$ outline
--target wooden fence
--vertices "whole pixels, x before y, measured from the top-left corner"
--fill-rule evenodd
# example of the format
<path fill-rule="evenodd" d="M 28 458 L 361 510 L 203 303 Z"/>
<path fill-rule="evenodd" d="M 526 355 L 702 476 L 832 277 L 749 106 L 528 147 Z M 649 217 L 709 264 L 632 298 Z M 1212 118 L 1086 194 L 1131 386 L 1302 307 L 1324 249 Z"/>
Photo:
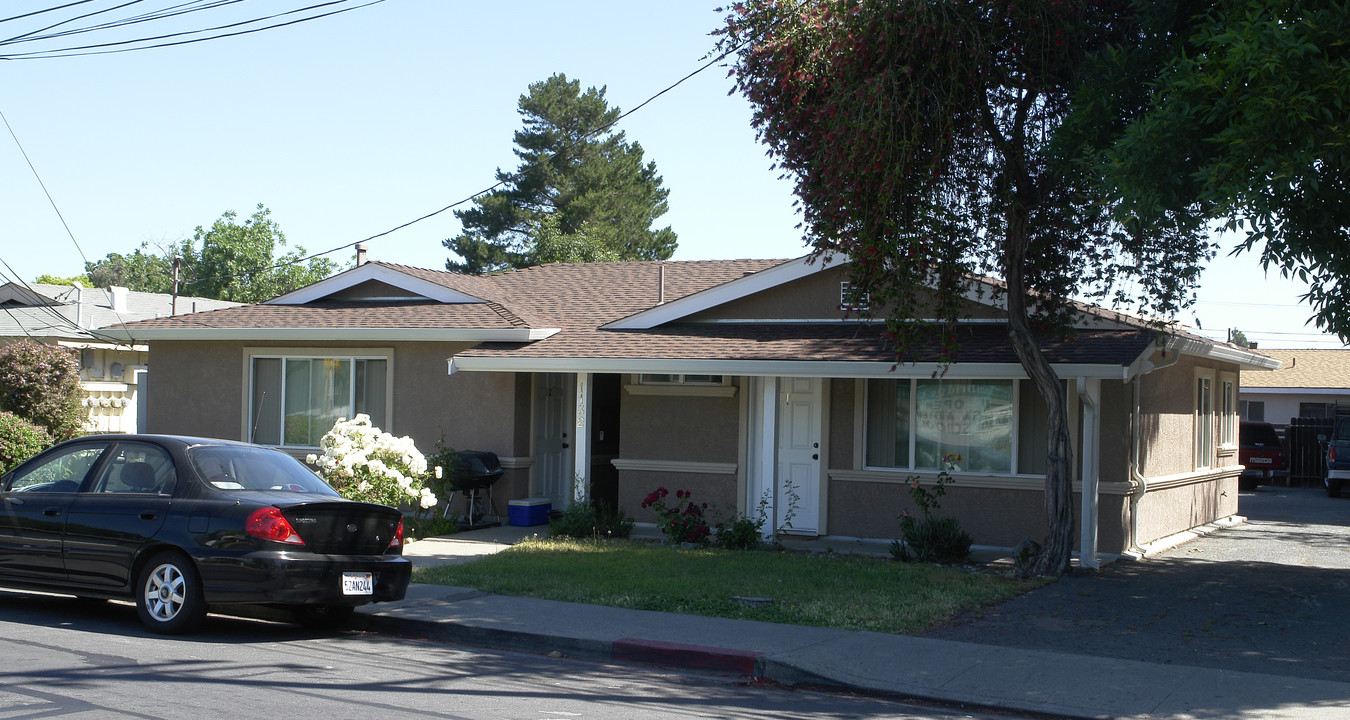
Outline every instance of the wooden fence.
<path fill-rule="evenodd" d="M 1326 468 L 1326 440 L 1331 434 L 1335 420 L 1327 418 L 1301 418 L 1292 418 L 1286 430 L 1286 444 L 1289 462 L 1290 476 L 1290 485 L 1302 487 L 1321 486 Z"/>

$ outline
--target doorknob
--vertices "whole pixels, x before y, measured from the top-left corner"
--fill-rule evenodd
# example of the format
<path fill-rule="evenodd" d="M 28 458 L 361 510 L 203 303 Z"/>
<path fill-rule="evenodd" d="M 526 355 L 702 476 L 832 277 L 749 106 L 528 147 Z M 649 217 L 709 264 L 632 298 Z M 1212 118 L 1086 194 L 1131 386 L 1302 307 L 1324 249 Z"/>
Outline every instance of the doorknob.
<path fill-rule="evenodd" d="M 813 453 L 812 458 L 813 460 L 817 460 L 820 458 L 819 457 L 818 453 Z"/>
<path fill-rule="evenodd" d="M 570 448 L 570 444 L 566 443 L 562 443 L 562 447 L 563 449 L 567 449 Z"/>

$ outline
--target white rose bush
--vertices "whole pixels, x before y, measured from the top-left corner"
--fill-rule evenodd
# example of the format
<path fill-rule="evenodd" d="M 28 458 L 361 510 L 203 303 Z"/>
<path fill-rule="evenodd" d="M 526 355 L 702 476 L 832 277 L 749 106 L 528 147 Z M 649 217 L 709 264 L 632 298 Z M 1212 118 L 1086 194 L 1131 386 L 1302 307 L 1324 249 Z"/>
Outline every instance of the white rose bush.
<path fill-rule="evenodd" d="M 373 426 L 368 415 L 358 414 L 350 420 L 341 417 L 321 440 L 322 455 L 309 454 L 306 459 L 309 464 L 318 468 L 320 473 L 331 486 L 347 499 L 388 505 L 397 507 L 405 503 L 424 509 L 434 507 L 438 501 L 432 490 L 423 484 L 428 462 L 410 437 L 396 437 Z"/>

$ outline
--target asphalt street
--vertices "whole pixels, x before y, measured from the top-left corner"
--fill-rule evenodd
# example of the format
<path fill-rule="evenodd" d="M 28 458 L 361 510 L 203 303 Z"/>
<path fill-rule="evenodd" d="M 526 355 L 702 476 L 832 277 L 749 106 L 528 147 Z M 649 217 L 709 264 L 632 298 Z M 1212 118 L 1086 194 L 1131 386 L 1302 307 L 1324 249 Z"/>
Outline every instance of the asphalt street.
<path fill-rule="evenodd" d="M 1186 543 L 1147 560 L 1115 562 L 1096 572 L 1076 572 L 1051 585 L 991 609 L 958 617 L 953 623 L 926 633 L 925 637 L 1003 646 L 1344 682 L 1350 672 L 1350 498 L 1330 499 L 1321 489 L 1265 487 L 1240 494 L 1239 511 L 1249 522 Z"/>

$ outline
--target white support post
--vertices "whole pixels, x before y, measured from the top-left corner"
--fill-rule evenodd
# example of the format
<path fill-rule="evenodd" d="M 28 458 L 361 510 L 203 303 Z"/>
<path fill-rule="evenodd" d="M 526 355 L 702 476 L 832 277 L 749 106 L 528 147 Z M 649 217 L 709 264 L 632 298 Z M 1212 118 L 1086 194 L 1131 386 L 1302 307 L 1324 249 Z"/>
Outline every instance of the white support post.
<path fill-rule="evenodd" d="M 573 502 L 580 503 L 587 502 L 589 493 L 591 404 L 590 374 L 586 373 L 578 373 L 576 379 L 574 451 L 574 465 Z"/>
<path fill-rule="evenodd" d="M 758 481 L 752 484 L 756 491 L 755 507 L 758 507 L 759 498 L 767 496 L 768 502 L 765 508 L 766 514 L 766 527 L 761 529 L 765 538 L 772 538 L 776 530 L 776 471 L 777 461 L 776 457 L 778 394 L 776 377 L 764 377 L 760 383 L 759 408 L 759 419 L 756 436 L 751 439 L 757 449 L 756 456 L 757 465 L 753 470 L 753 475 Z"/>
<path fill-rule="evenodd" d="M 1082 477 L 1080 537 L 1080 568 L 1098 569 L 1100 565 L 1097 555 L 1099 520 L 1098 516 L 1100 403 L 1101 393 L 1101 380 L 1078 377 L 1077 382 L 1078 395 L 1083 406 L 1081 441 L 1081 459 Z"/>

